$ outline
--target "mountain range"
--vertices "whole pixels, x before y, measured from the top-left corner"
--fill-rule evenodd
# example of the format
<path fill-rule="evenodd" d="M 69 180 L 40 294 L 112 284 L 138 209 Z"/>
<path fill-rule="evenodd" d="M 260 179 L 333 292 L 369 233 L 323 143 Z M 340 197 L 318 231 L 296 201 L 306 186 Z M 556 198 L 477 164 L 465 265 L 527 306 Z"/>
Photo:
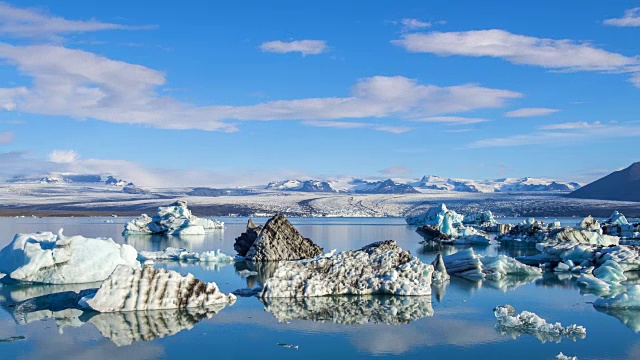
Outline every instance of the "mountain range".
<path fill-rule="evenodd" d="M 612 173 L 568 194 L 567 196 L 575 198 L 595 199 L 602 200 L 608 200 L 631 201 L 640 202 L 640 162 L 636 162 L 624 169 Z"/>

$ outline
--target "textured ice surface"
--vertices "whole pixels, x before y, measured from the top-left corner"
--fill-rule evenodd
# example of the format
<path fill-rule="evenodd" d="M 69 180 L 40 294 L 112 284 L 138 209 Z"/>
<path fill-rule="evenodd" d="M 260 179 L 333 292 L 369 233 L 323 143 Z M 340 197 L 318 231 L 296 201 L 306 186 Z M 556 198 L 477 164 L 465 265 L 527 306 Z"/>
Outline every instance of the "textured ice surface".
<path fill-rule="evenodd" d="M 199 307 L 206 307 L 221 304 L 232 304 L 235 300 L 235 296 L 223 294 L 213 282 L 208 283 L 200 281 L 190 274 L 183 276 L 177 272 L 163 269 L 155 269 L 146 265 L 141 271 L 125 266 L 119 266 L 100 287 L 95 295 L 83 298 L 80 302 L 81 306 L 101 312 L 112 312 L 142 310 L 154 310 Z"/>
<path fill-rule="evenodd" d="M 577 281 L 579 285 L 583 286 L 597 293 L 604 295 L 616 290 L 621 290 L 622 287 L 621 282 L 628 280 L 624 273 L 624 269 L 616 262 L 612 260 L 608 260 L 593 271 L 593 274 L 586 273 L 581 275 Z"/>
<path fill-rule="evenodd" d="M 267 221 L 246 254 L 245 259 L 258 262 L 269 261 L 292 260 L 308 259 L 319 255 L 323 253 L 323 249 L 317 245 L 310 239 L 303 237 L 287 219 L 284 215 L 278 214 Z"/>
<path fill-rule="evenodd" d="M 272 313 L 279 322 L 287 322 L 298 319 L 345 324 L 362 324 L 371 323 L 394 324 L 403 324 L 433 315 L 433 311 L 430 296 L 395 297 L 391 296 L 370 296 L 333 296 L 304 298 L 300 299 L 288 298 L 276 298 L 262 299 L 266 311 Z"/>
<path fill-rule="evenodd" d="M 594 304 L 595 307 L 609 308 L 618 308 L 625 309 L 627 308 L 640 309 L 640 285 L 635 285 L 627 288 L 627 291 L 619 294 L 617 296 L 610 298 L 600 298 L 595 301 Z"/>
<path fill-rule="evenodd" d="M 86 238 L 80 235 L 68 237 L 63 235 L 61 228 L 57 235 L 50 232 L 42 232 L 31 234 L 16 234 L 12 242 L 0 251 L 0 273 L 4 273 L 14 280 L 51 284 L 62 284 L 94 282 L 106 279 L 118 265 L 127 265 L 134 268 L 140 268 L 140 264 L 137 260 L 137 251 L 130 245 L 120 245 L 110 239 L 100 238 Z"/>
<path fill-rule="evenodd" d="M 540 276 L 543 272 L 538 268 L 526 265 L 513 258 L 503 255 L 499 255 L 494 257 L 477 255 L 471 247 L 448 256 L 443 257 L 444 263 L 449 274 L 474 279 L 480 279 L 497 280 L 509 275 L 536 276 Z"/>
<path fill-rule="evenodd" d="M 280 297 L 293 298 L 332 295 L 361 295 L 378 294 L 401 295 L 430 295 L 433 266 L 429 264 L 424 264 L 416 257 L 412 257 L 408 251 L 403 251 L 393 240 L 386 240 L 368 245 L 359 250 L 346 251 L 329 256 L 321 255 L 315 258 L 307 260 L 281 262 L 272 277 L 266 281 L 260 296 L 264 298 Z"/>
<path fill-rule="evenodd" d="M 507 334 L 515 338 L 523 334 L 528 334 L 533 336 L 544 342 L 550 341 L 553 342 L 559 342 L 565 337 L 574 340 L 586 337 L 586 328 L 574 324 L 564 327 L 559 323 L 551 324 L 534 313 L 526 311 L 516 314 L 516 310 L 510 305 L 497 306 L 494 310 L 494 314 L 497 320 L 496 327 L 497 331 L 502 334 Z"/>
<path fill-rule="evenodd" d="M 168 206 L 158 207 L 157 215 L 150 217 L 145 214 L 125 224 L 125 233 L 130 234 L 157 234 L 180 235 L 203 235 L 207 231 L 215 229 L 224 229 L 224 223 L 194 216 L 188 208 L 186 201 L 179 200 Z"/>
<path fill-rule="evenodd" d="M 202 262 L 226 264 L 233 263 L 234 261 L 234 257 L 225 254 L 218 250 L 204 252 L 200 253 L 196 252 L 189 252 L 182 248 L 167 247 L 164 251 L 153 252 L 147 251 L 142 251 L 138 254 L 145 260 L 160 261 L 173 261 L 196 262 Z"/>

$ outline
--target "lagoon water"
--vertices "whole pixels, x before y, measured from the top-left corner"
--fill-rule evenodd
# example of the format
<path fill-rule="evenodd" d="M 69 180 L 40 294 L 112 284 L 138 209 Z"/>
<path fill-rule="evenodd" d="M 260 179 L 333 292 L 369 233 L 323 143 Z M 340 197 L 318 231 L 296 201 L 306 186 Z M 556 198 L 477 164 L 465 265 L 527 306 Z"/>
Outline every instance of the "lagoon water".
<path fill-rule="evenodd" d="M 74 310 L 52 313 L 47 311 L 20 316 L 14 314 L 9 304 L 37 296 L 62 291 L 96 287 L 96 284 L 65 286 L 0 286 L 0 359 L 115 359 L 213 358 L 220 359 L 265 358 L 324 358 L 347 359 L 377 357 L 472 359 L 553 359 L 560 352 L 583 359 L 640 359 L 640 311 L 633 310 L 607 314 L 592 307 L 596 295 L 582 294 L 573 276 L 546 274 L 538 279 L 510 278 L 506 281 L 474 282 L 455 277 L 445 286 L 435 289 L 431 298 L 345 297 L 312 299 L 305 301 L 284 300 L 264 304 L 256 297 L 239 297 L 233 306 L 205 311 L 162 311 L 109 314 L 89 314 Z M 168 246 L 183 247 L 191 251 L 221 250 L 227 254 L 233 255 L 233 241 L 245 228 L 247 218 L 220 218 L 227 226 L 222 230 L 189 238 L 137 236 L 125 238 L 120 234 L 129 218 L 0 218 L 0 247 L 4 247 L 19 232 L 54 231 L 63 228 L 66 235 L 80 234 L 89 237 L 110 237 L 118 242 L 131 244 L 138 250 L 162 250 Z M 392 239 L 425 262 L 431 262 L 439 251 L 448 255 L 461 247 L 426 247 L 419 244 L 422 239 L 413 226 L 407 226 L 401 218 L 296 218 L 290 219 L 303 235 L 312 239 L 327 251 L 355 249 L 374 241 Z M 502 334 L 496 330 L 492 308 L 504 304 L 511 304 L 519 311 L 525 310 L 535 312 L 549 322 L 560 322 L 565 326 L 573 323 L 587 327 L 587 337 L 583 339 L 544 342 L 530 335 Z M 256 284 L 261 276 L 241 277 L 238 272 L 246 267 L 244 263 L 210 266 L 166 262 L 156 264 L 183 273 L 190 272 L 203 281 L 215 281 L 224 293 Z M 535 247 L 504 248 L 493 246 L 475 248 L 477 253 L 514 256 L 536 254 Z M 579 219 L 558 219 L 565 225 L 574 225 Z M 504 222 L 516 222 L 520 219 L 500 219 Z M 263 224 L 267 219 L 253 219 Z M 399 312 L 392 311 L 391 303 Z"/>

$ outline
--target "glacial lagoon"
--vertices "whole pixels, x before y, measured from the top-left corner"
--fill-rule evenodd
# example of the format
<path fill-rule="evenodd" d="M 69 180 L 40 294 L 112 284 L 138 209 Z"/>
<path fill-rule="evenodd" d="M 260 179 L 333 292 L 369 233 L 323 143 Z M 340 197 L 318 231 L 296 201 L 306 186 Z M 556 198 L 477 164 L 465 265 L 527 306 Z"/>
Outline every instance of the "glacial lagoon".
<path fill-rule="evenodd" d="M 452 276 L 450 283 L 434 287 L 432 297 L 405 297 L 363 296 L 310 298 L 302 300 L 277 299 L 261 302 L 257 297 L 239 297 L 234 305 L 218 308 L 96 314 L 73 309 L 16 313 L 10 304 L 43 295 L 98 286 L 94 284 L 56 285 L 0 285 L 0 359 L 68 358 L 71 353 L 77 358 L 112 359 L 210 358 L 338 358 L 343 359 L 381 357 L 469 359 L 554 359 L 559 352 L 583 359 L 625 359 L 640 358 L 640 311 L 629 310 L 606 313 L 595 309 L 591 304 L 597 297 L 576 286 L 576 275 L 546 273 L 538 278 L 511 277 L 500 281 L 472 281 Z M 0 218 L 0 246 L 4 248 L 18 232 L 53 231 L 63 228 L 66 235 L 80 234 L 89 237 L 111 237 L 117 242 L 130 244 L 140 251 L 159 251 L 171 246 L 199 252 L 218 249 L 233 256 L 233 241 L 245 228 L 247 218 L 221 218 L 226 229 L 182 238 L 167 236 L 122 236 L 123 225 L 132 218 L 28 218 Z M 392 239 L 425 262 L 431 262 L 438 253 L 451 254 L 465 247 L 420 245 L 422 237 L 400 218 L 291 218 L 292 222 L 303 235 L 312 239 L 327 251 L 355 249 L 375 241 Z M 549 339 L 496 328 L 493 308 L 504 304 L 511 304 L 519 311 L 532 311 L 551 323 L 578 324 L 588 329 L 585 339 Z M 227 265 L 160 262 L 156 266 L 192 274 L 204 281 L 215 281 L 224 293 L 257 285 L 269 271 L 268 267 L 255 269 L 242 262 Z M 478 254 L 519 256 L 538 253 L 533 247 L 503 247 L 495 245 L 474 248 Z M 564 225 L 575 225 L 580 218 L 558 219 Z M 256 270 L 259 275 L 241 276 L 240 271 Z M 523 219 L 499 219 L 500 222 L 516 223 Z M 255 223 L 264 223 L 267 218 L 254 218 Z"/>

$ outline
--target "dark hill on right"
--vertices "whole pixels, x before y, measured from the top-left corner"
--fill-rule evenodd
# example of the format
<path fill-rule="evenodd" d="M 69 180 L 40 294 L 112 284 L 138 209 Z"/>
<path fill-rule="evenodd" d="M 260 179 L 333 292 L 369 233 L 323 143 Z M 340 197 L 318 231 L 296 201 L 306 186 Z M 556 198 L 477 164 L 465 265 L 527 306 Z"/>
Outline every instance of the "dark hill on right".
<path fill-rule="evenodd" d="M 640 202 L 640 162 L 635 162 L 630 166 L 622 170 L 616 171 L 606 176 L 576 190 L 567 195 L 568 197 L 590 199 L 628 201 Z"/>

